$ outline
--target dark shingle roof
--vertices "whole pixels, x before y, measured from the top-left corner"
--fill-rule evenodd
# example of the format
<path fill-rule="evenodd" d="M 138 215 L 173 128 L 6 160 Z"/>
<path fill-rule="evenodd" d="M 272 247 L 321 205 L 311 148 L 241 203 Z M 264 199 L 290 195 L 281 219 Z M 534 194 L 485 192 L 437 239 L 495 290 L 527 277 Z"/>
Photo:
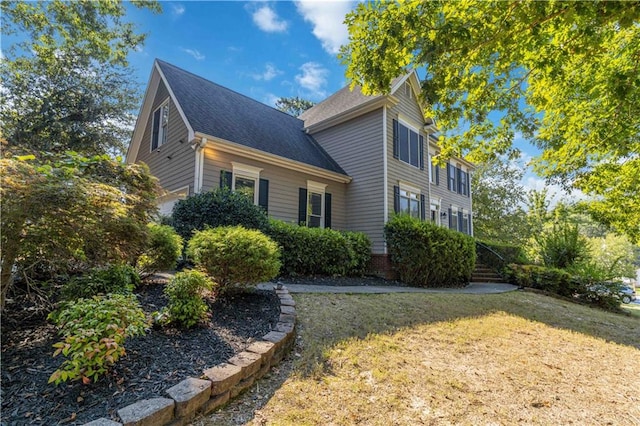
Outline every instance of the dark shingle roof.
<path fill-rule="evenodd" d="M 360 86 L 355 86 L 353 90 L 350 90 L 349 86 L 345 86 L 340 90 L 321 102 L 301 114 L 299 118 L 304 121 L 305 127 L 309 127 L 315 124 L 337 115 L 353 109 L 366 103 L 383 97 L 383 95 L 368 96 L 363 94 Z M 390 87 L 394 87 L 398 81 L 405 77 L 402 76 L 392 80 Z"/>
<path fill-rule="evenodd" d="M 334 172 L 346 175 L 344 171 L 320 146 L 311 136 L 305 133 L 303 121 L 268 106 L 161 60 L 156 60 L 193 130 L 252 148 Z"/>

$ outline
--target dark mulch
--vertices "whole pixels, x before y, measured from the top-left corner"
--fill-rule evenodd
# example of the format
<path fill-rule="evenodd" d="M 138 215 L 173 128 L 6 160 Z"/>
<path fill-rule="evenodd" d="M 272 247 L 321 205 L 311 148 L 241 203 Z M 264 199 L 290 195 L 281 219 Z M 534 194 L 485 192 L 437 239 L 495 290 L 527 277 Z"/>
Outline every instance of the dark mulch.
<path fill-rule="evenodd" d="M 387 286 L 406 287 L 406 284 L 396 280 L 390 280 L 374 276 L 352 277 L 311 276 L 299 276 L 295 277 L 281 277 L 276 280 L 284 285 L 291 284 L 314 285 L 335 286 Z"/>
<path fill-rule="evenodd" d="M 187 377 L 200 377 L 203 370 L 225 361 L 271 330 L 277 322 L 279 315 L 279 300 L 273 291 L 258 291 L 210 301 L 211 320 L 205 326 L 186 331 L 175 329 L 152 329 L 144 336 L 125 341 L 127 353 L 112 369 L 109 374 L 95 383 L 86 385 L 76 382 L 56 386 L 47 383 L 49 377 L 64 360 L 61 356 L 54 358 L 52 345 L 58 340 L 55 328 L 46 322 L 46 313 L 39 313 L 25 300 L 15 300 L 2 319 L 1 397 L 2 401 L 2 425 L 19 425 L 32 424 L 45 425 L 66 424 L 70 425 L 83 424 L 100 417 L 117 420 L 116 410 L 142 399 L 165 396 L 164 391 Z M 146 312 L 160 310 L 166 303 L 161 284 L 145 285 L 139 293 L 140 301 Z"/>

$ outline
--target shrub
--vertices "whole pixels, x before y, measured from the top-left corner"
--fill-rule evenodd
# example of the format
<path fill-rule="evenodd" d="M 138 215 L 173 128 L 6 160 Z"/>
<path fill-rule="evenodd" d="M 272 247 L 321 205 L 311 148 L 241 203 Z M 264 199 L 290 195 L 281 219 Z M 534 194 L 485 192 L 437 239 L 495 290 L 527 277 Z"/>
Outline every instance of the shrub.
<path fill-rule="evenodd" d="M 224 187 L 214 191 L 193 195 L 176 203 L 172 212 L 172 224 L 179 235 L 187 242 L 195 231 L 203 230 L 208 227 L 233 226 L 240 225 L 246 228 L 266 231 L 269 225 L 269 221 L 266 213 L 261 207 L 254 205 L 252 200 L 245 195 Z"/>
<path fill-rule="evenodd" d="M 148 223 L 149 237 L 149 242 L 146 250 L 137 260 L 137 269 L 146 275 L 162 270 L 174 269 L 181 254 L 183 249 L 183 239 L 175 231 L 171 226 Z"/>
<path fill-rule="evenodd" d="M 512 263 L 519 264 L 525 264 L 529 262 L 522 247 L 518 245 L 499 242 L 481 240 L 477 240 L 477 261 L 490 267 L 496 270 L 500 270 L 507 265 Z M 495 254 L 498 254 L 502 259 L 498 258 Z"/>
<path fill-rule="evenodd" d="M 385 226 L 384 232 L 392 264 L 403 282 L 416 286 L 427 287 L 462 285 L 468 282 L 474 267 L 476 258 L 475 243 L 472 237 L 436 225 L 430 222 L 424 222 L 406 215 L 396 215 Z"/>
<path fill-rule="evenodd" d="M 544 232 L 542 235 L 534 236 L 539 248 L 539 253 L 545 266 L 559 268 L 566 268 L 582 260 L 588 259 L 589 253 L 589 248 L 587 239 L 579 234 L 579 230 L 577 225 L 573 226 L 567 223 L 559 225 L 554 225 L 552 230 Z"/>
<path fill-rule="evenodd" d="M 134 295 L 109 294 L 105 296 L 95 296 L 89 299 L 80 299 L 74 302 L 68 302 L 60 309 L 51 313 L 49 317 L 60 329 L 63 340 L 53 345 L 55 349 L 54 356 L 61 354 L 67 358 L 57 370 L 50 377 L 48 382 L 58 384 L 65 381 L 82 379 L 83 383 L 88 384 L 93 378 L 94 382 L 125 353 L 124 341 L 126 337 L 143 335 L 148 324 L 147 320 Z"/>
<path fill-rule="evenodd" d="M 277 275 L 281 265 L 279 260 L 280 252 L 276 243 L 259 231 L 247 229 L 241 226 L 229 226 L 197 231 L 188 243 L 187 253 L 197 266 L 206 272 L 216 282 L 216 291 L 225 292 L 233 288 L 241 289 L 260 282 L 269 280 Z"/>
<path fill-rule="evenodd" d="M 203 273 L 196 271 L 186 271 L 176 273 L 166 286 L 163 293 L 167 296 L 169 302 L 167 308 L 160 312 L 158 317 L 161 323 L 176 323 L 189 329 L 207 316 L 208 308 L 202 296 L 204 291 L 212 289 L 213 284 L 209 278 Z"/>
<path fill-rule="evenodd" d="M 341 232 L 331 229 L 311 228 L 290 224 L 272 219 L 269 235 L 282 249 L 282 264 L 281 275 L 331 275 L 335 276 L 352 275 L 361 275 L 365 273 L 368 266 L 371 254 L 371 243 L 367 236 L 361 233 L 351 232 Z"/>
<path fill-rule="evenodd" d="M 140 277 L 134 268 L 128 265 L 111 265 L 105 268 L 93 268 L 87 273 L 81 276 L 71 278 L 62 288 L 62 297 L 66 300 L 72 300 L 82 298 L 90 298 L 97 295 L 110 293 L 125 294 L 131 293 L 140 283 Z"/>

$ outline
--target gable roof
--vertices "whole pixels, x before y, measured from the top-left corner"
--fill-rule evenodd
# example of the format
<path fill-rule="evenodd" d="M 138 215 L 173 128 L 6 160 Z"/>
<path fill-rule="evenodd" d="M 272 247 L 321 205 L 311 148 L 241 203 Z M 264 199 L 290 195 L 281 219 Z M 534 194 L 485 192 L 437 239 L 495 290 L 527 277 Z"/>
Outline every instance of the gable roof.
<path fill-rule="evenodd" d="M 341 174 L 348 175 L 344 171 L 304 129 L 303 121 L 168 63 L 156 59 L 156 64 L 176 103 L 184 113 L 187 124 L 193 131 L 258 150 Z"/>
<path fill-rule="evenodd" d="M 340 90 L 321 102 L 315 105 L 301 114 L 299 118 L 304 121 L 306 129 L 335 116 L 359 109 L 382 100 L 386 99 L 387 95 L 364 95 L 360 86 L 355 86 L 352 91 L 349 86 L 345 86 Z M 391 83 L 391 96 L 400 87 L 401 83 L 407 79 L 415 72 L 411 72 L 396 78 Z"/>

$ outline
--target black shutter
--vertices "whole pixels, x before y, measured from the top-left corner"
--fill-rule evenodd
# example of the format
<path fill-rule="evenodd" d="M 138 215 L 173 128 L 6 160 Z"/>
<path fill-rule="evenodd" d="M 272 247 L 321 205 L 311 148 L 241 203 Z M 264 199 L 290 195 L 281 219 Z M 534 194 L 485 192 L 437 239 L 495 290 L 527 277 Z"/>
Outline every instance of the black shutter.
<path fill-rule="evenodd" d="M 468 217 L 468 234 L 471 235 L 473 234 L 472 229 L 472 223 L 471 214 L 469 214 Z"/>
<path fill-rule="evenodd" d="M 299 205 L 298 220 L 298 224 L 306 224 L 307 212 L 307 202 L 308 204 L 307 195 L 307 188 L 299 188 Z"/>
<path fill-rule="evenodd" d="M 467 192 L 466 193 L 467 197 L 470 197 L 470 186 L 471 176 L 470 172 L 468 173 L 467 174 L 467 178 L 466 183 L 467 189 L 466 187 Z"/>
<path fill-rule="evenodd" d="M 460 168 L 456 168 L 456 173 L 458 190 L 456 191 L 460 194 L 463 194 L 462 175 L 462 171 Z"/>
<path fill-rule="evenodd" d="M 422 135 L 419 135 L 419 162 L 420 170 L 424 170 L 424 139 Z"/>
<path fill-rule="evenodd" d="M 424 194 L 420 194 L 421 212 L 421 219 L 424 221 L 426 218 L 426 207 L 425 198 Z"/>
<path fill-rule="evenodd" d="M 458 229 L 460 232 L 464 232 L 463 226 L 464 218 L 462 212 L 459 211 L 458 214 Z"/>
<path fill-rule="evenodd" d="M 151 150 L 153 150 L 157 149 L 158 145 L 159 133 L 161 108 L 160 108 L 153 113 L 152 133 Z"/>
<path fill-rule="evenodd" d="M 399 188 L 398 186 L 394 186 L 394 212 L 397 213 L 399 212 L 400 204 L 400 195 Z"/>
<path fill-rule="evenodd" d="M 450 207 L 448 210 L 448 218 L 449 216 L 448 226 L 451 230 L 453 222 L 452 219 L 452 210 Z"/>
<path fill-rule="evenodd" d="M 394 119 L 393 120 L 393 157 L 395 158 L 399 158 L 399 145 L 398 140 L 399 136 L 398 121 Z"/>
<path fill-rule="evenodd" d="M 452 189 L 451 178 L 451 167 L 448 163 L 446 166 L 447 172 L 447 186 L 448 190 L 454 190 Z"/>
<path fill-rule="evenodd" d="M 327 193 L 325 193 L 325 212 L 324 227 L 327 228 L 331 228 L 331 214 L 332 208 L 331 203 L 332 199 L 331 194 Z"/>
<path fill-rule="evenodd" d="M 438 185 L 439 185 L 439 172 L 440 168 L 439 166 L 435 166 L 435 184 Z"/>
<path fill-rule="evenodd" d="M 233 188 L 232 187 L 232 179 L 233 177 L 232 172 L 221 170 L 220 179 L 220 188 L 224 188 L 225 187 L 229 189 Z"/>
<path fill-rule="evenodd" d="M 261 207 L 268 213 L 268 205 L 269 185 L 269 181 L 266 179 L 259 179 L 259 184 L 258 205 Z"/>

